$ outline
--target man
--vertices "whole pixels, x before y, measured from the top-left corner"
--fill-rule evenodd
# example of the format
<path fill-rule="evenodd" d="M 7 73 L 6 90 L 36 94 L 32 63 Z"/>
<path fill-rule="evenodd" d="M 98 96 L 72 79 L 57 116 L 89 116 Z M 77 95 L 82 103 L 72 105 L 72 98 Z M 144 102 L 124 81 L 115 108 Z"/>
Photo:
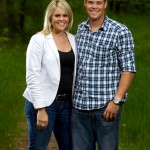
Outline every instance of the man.
<path fill-rule="evenodd" d="M 121 104 L 124 103 L 127 97 L 127 93 L 135 72 L 134 47 L 133 39 L 131 33 L 126 26 L 108 18 L 105 13 L 105 10 L 107 6 L 107 0 L 84 0 L 84 3 L 89 19 L 79 25 L 76 37 L 76 41 L 78 54 L 78 65 L 76 78 L 74 90 L 73 105 L 72 123 L 73 145 L 74 150 L 95 150 L 95 143 L 97 143 L 99 150 L 118 150 L 118 139 L 119 125 L 121 109 Z"/>

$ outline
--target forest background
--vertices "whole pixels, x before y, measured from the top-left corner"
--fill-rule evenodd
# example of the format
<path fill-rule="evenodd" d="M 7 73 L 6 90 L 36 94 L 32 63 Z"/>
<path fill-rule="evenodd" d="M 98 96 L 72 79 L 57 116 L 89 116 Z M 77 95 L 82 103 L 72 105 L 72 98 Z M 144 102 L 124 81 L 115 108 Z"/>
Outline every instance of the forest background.
<path fill-rule="evenodd" d="M 26 49 L 31 36 L 42 29 L 45 9 L 49 2 L 49 0 L 37 0 L 39 1 L 31 0 L 0 0 L 0 75 L 0 121 L 0 150 L 22 150 L 18 143 L 23 133 L 27 139 L 26 126 L 27 126 L 24 111 L 24 105 L 25 101 L 22 94 L 26 86 L 25 77 L 25 65 Z M 133 35 L 135 43 L 135 53 L 137 73 L 136 74 L 129 92 L 129 97 L 126 103 L 123 107 L 120 129 L 120 135 L 119 150 L 149 150 L 150 128 L 150 93 L 150 86 L 149 88 L 150 80 L 149 74 L 150 72 L 150 56 L 148 51 L 150 48 L 150 16 L 150 0 L 108 0 L 107 14 L 109 17 L 127 25 Z M 73 27 L 70 32 L 76 35 L 77 25 L 87 18 L 87 15 L 84 7 L 83 0 L 68 0 L 68 1 L 72 8 L 74 13 L 74 22 Z"/>

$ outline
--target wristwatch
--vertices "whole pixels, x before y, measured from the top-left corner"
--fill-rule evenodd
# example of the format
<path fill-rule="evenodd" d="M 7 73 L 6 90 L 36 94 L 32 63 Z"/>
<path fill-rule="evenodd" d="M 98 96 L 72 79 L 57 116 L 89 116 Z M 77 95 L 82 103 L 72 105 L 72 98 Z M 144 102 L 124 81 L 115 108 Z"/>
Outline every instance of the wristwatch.
<path fill-rule="evenodd" d="M 114 97 L 113 101 L 116 105 L 120 105 L 122 101 L 121 99 L 115 98 Z"/>

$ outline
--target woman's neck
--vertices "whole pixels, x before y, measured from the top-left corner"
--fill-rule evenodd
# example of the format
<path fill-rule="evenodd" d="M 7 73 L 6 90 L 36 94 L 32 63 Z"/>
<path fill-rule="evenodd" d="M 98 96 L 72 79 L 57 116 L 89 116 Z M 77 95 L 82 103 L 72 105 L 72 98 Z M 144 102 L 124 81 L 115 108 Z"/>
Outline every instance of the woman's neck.
<path fill-rule="evenodd" d="M 53 36 L 59 38 L 66 37 L 66 35 L 65 31 L 58 32 L 56 31 L 52 31 Z"/>
<path fill-rule="evenodd" d="M 59 32 L 55 33 L 57 32 L 52 32 L 53 37 L 56 45 L 57 49 L 63 52 L 67 52 L 71 50 L 71 46 L 66 34 L 65 31 L 60 32 L 58 33 Z"/>

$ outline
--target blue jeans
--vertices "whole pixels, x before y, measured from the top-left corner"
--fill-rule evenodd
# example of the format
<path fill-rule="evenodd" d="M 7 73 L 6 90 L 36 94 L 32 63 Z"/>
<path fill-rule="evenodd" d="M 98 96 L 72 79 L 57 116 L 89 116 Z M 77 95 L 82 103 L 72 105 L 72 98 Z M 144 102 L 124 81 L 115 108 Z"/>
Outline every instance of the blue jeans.
<path fill-rule="evenodd" d="M 72 132 L 73 146 L 73 150 L 95 150 L 96 148 L 96 142 L 98 146 L 98 150 L 117 150 L 118 148 L 118 142 L 119 124 L 121 111 L 120 109 L 115 120 L 111 121 L 105 121 L 103 117 L 103 115 L 105 108 L 102 108 L 98 110 L 90 110 L 92 111 L 84 110 L 80 110 L 73 108 L 72 115 Z"/>
<path fill-rule="evenodd" d="M 59 150 L 72 150 L 72 146 L 71 127 L 71 120 L 72 104 L 71 100 L 66 100 L 63 102 L 59 102 L 55 101 L 49 106 L 45 108 L 49 118 L 48 117 L 49 120 L 47 128 L 44 130 L 38 130 L 37 125 L 36 127 L 37 114 L 37 110 L 35 110 L 32 103 L 27 100 L 25 105 L 26 119 L 27 117 L 28 126 L 28 130 L 29 140 L 28 149 L 31 150 L 46 150 L 48 144 L 51 136 L 52 131 L 53 131 L 57 141 L 59 148 Z"/>

